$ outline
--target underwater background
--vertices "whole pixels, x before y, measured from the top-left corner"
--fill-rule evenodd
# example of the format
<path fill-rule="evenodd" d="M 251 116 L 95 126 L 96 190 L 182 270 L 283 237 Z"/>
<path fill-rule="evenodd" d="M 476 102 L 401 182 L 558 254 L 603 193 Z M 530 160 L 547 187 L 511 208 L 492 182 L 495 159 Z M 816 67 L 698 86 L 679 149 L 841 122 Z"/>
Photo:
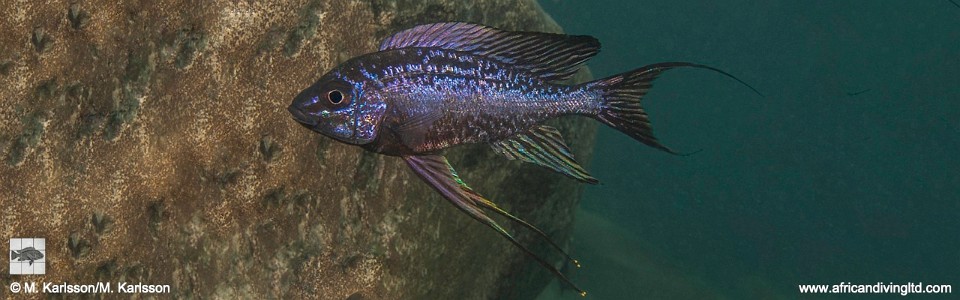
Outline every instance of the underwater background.
<path fill-rule="evenodd" d="M 762 98 L 731 79 L 705 70 L 683 69 L 666 72 L 643 101 L 662 143 L 681 152 L 703 151 L 687 157 L 673 156 L 645 146 L 609 128 L 600 128 L 590 170 L 602 183 L 585 189 L 571 249 L 584 267 L 567 273 L 595 299 L 637 299 L 641 297 L 688 299 L 848 298 L 854 295 L 800 295 L 797 284 L 887 283 L 959 284 L 960 278 L 960 117 L 960 8 L 948 1 L 632 1 L 545 0 L 540 3 L 569 34 L 594 35 L 604 44 L 600 54 L 587 63 L 597 79 L 661 61 L 688 61 L 706 64 L 732 73 L 765 93 Z M 579 299 L 574 292 L 562 289 L 555 281 L 539 299 Z M 899 298 L 899 294 L 873 295 L 869 298 Z"/>
<path fill-rule="evenodd" d="M 465 181 L 508 211 L 565 243 L 584 267 L 563 270 L 594 299 L 738 299 L 855 298 L 849 295 L 801 295 L 797 284 L 884 283 L 958 284 L 960 277 L 960 174 L 958 161 L 960 42 L 960 7 L 949 1 L 750 1 L 388 0 L 0 1 L 0 137 L 0 251 L 11 254 L 10 262 L 0 264 L 0 299 L 34 299 L 38 294 L 11 294 L 12 283 L 55 283 L 136 282 L 171 285 L 171 293 L 156 298 L 245 299 L 514 299 L 582 299 L 514 245 L 444 200 L 399 158 L 380 155 L 315 134 L 297 124 L 286 109 L 292 98 L 330 69 L 351 58 L 375 51 L 383 38 L 418 24 L 448 21 L 473 22 L 510 30 L 561 32 L 597 36 L 604 49 L 588 63 L 596 79 L 662 61 L 695 61 L 728 71 L 762 91 L 763 97 L 721 74 L 699 69 L 670 70 L 657 81 L 644 102 L 662 143 L 691 156 L 673 156 L 645 146 L 588 118 L 566 118 L 554 124 L 600 185 L 588 186 L 534 165 L 507 161 L 485 145 L 466 146 L 446 153 Z M 13 252 L 24 250 L 13 239 L 44 238 L 44 275 L 15 275 Z M 504 219 L 504 225 L 537 254 L 559 263 L 562 256 L 534 233 Z M 865 297 L 900 299 L 898 293 Z M 955 299 L 955 294 L 918 297 Z M 580 72 L 575 80 L 588 81 L 588 72 Z"/>

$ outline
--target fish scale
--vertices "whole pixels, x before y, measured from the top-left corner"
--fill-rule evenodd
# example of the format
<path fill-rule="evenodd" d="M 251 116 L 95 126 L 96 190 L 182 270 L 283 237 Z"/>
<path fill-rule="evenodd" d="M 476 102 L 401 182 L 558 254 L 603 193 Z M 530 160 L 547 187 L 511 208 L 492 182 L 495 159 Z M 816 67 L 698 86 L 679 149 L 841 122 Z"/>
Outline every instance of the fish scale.
<path fill-rule="evenodd" d="M 438 118 L 422 132 L 425 136 L 419 139 L 417 145 L 406 145 L 417 152 L 438 151 L 457 144 L 497 141 L 526 130 L 539 123 L 563 114 L 593 114 L 598 108 L 598 102 L 590 99 L 600 96 L 582 88 L 552 85 L 497 62 L 463 52 L 433 49 L 400 49 L 376 53 L 364 59 L 345 63 L 356 65 L 338 72 L 335 76 L 348 76 L 352 73 L 358 73 L 377 84 L 360 92 L 371 102 L 390 102 L 396 109 L 398 122 L 432 111 L 450 112 Z M 385 64 L 383 62 L 420 60 L 423 64 Z M 367 61 L 377 61 L 379 68 L 368 65 Z"/>
<path fill-rule="evenodd" d="M 560 115 L 590 113 L 596 109 L 595 101 L 583 100 L 594 96 L 581 92 L 571 92 L 572 88 L 550 90 L 496 80 L 489 80 L 459 76 L 435 74 L 420 74 L 402 79 L 403 83 L 387 81 L 386 85 L 394 87 L 381 94 L 370 96 L 391 99 L 398 109 L 399 118 L 403 120 L 434 111 L 446 112 L 421 132 L 425 135 L 421 144 L 409 145 L 418 152 L 429 152 L 443 149 L 451 145 L 470 143 L 489 142 L 503 139 L 527 130 L 537 124 Z M 416 93 L 408 92 L 416 89 Z"/>

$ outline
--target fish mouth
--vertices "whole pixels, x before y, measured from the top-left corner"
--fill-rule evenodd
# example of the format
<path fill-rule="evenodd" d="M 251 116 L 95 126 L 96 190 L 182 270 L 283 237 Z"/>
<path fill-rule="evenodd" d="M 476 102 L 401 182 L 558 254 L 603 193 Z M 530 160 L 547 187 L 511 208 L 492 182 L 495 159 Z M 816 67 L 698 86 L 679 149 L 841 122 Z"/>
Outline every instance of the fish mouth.
<path fill-rule="evenodd" d="M 312 118 L 305 114 L 302 110 L 298 108 L 293 105 L 288 107 L 288 111 L 292 114 L 294 120 L 295 120 L 302 125 L 309 128 L 312 128 L 316 126 L 317 122 L 316 118 Z"/>

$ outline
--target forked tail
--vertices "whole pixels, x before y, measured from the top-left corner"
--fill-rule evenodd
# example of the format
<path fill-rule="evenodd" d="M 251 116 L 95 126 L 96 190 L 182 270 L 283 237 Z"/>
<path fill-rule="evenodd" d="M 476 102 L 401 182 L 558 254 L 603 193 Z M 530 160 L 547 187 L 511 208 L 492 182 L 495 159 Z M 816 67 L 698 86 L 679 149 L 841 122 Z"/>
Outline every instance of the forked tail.
<path fill-rule="evenodd" d="M 602 91 L 602 102 L 600 112 L 594 117 L 605 124 L 618 130 L 645 144 L 672 154 L 683 155 L 661 144 L 654 136 L 649 118 L 640 103 L 642 98 L 652 86 L 652 82 L 665 71 L 679 67 L 690 67 L 711 70 L 731 78 L 743 84 L 758 94 L 762 96 L 759 92 L 747 83 L 724 71 L 705 65 L 683 62 L 664 62 L 645 66 L 635 70 L 595 81 L 585 84 Z"/>

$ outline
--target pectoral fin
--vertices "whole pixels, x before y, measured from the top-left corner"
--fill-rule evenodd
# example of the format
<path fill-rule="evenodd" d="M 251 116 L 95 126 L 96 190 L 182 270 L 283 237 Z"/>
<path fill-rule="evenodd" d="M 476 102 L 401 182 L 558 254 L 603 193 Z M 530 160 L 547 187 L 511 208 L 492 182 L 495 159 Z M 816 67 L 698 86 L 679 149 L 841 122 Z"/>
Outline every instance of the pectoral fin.
<path fill-rule="evenodd" d="M 557 129 L 550 126 L 543 125 L 534 128 L 527 132 L 502 141 L 491 144 L 494 150 L 512 160 L 518 159 L 545 167 L 580 181 L 596 185 L 599 181 L 584 170 L 575 160 L 569 148 L 564 142 L 562 137 Z"/>
<path fill-rule="evenodd" d="M 429 129 L 434 123 L 442 117 L 442 113 L 439 111 L 432 111 L 412 116 L 400 122 L 395 130 L 399 135 L 404 145 L 414 148 L 422 144 Z"/>
<path fill-rule="evenodd" d="M 422 156 L 404 156 L 403 159 L 418 176 L 433 187 L 437 191 L 458 208 L 482 223 L 492 228 L 530 256 L 536 259 L 539 263 L 583 294 L 586 294 L 577 287 L 558 270 L 552 265 L 533 253 L 519 242 L 496 222 L 485 213 L 482 209 L 488 209 L 534 231 L 548 241 L 579 268 L 579 263 L 568 255 L 543 232 L 530 224 L 513 216 L 501 209 L 495 204 L 474 191 L 461 180 L 454 169 L 449 164 L 445 157 L 438 155 L 424 155 Z"/>

